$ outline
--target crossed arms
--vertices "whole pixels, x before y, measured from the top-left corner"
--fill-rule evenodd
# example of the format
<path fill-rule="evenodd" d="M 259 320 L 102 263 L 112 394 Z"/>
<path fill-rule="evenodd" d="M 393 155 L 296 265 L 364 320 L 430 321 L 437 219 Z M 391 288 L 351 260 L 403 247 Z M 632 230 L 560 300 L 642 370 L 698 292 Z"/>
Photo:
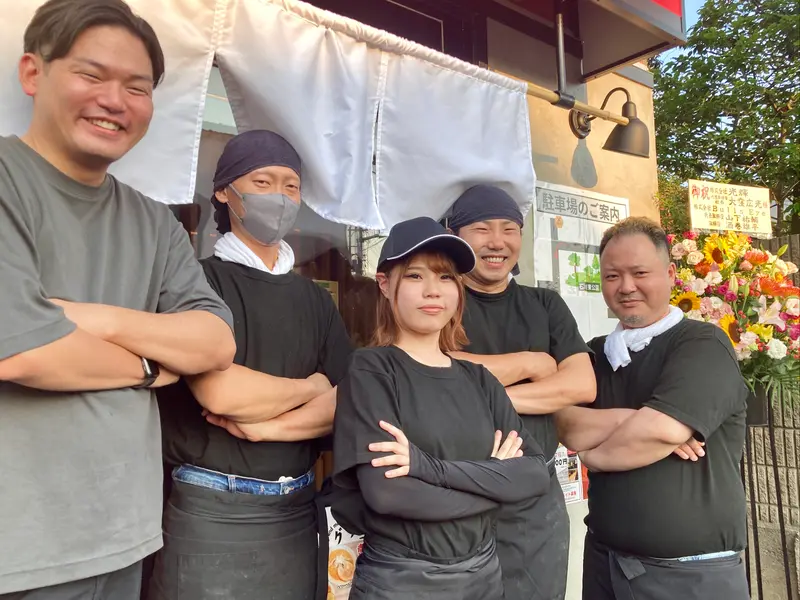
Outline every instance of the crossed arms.
<path fill-rule="evenodd" d="M 532 415 L 554 413 L 565 407 L 594 402 L 596 391 L 594 373 L 588 353 L 580 353 L 567 357 L 558 364 L 549 354 L 542 352 L 522 352 L 494 355 L 480 355 L 462 352 L 451 353 L 454 358 L 465 360 L 483 365 L 504 385 L 514 407 L 519 414 Z"/>
<path fill-rule="evenodd" d="M 560 441 L 567 447 L 578 452 L 582 461 L 593 471 L 627 471 L 650 465 L 661 460 L 674 453 L 681 458 L 695 461 L 704 455 L 703 444 L 694 439 L 694 431 L 683 423 L 657 410 L 647 407 L 636 410 L 623 408 L 597 409 L 582 407 L 569 407 L 556 414 L 555 418 Z"/>
<path fill-rule="evenodd" d="M 39 389 L 57 391 L 83 391 L 124 388 L 139 384 L 144 377 L 140 356 L 162 364 L 162 373 L 154 387 L 175 382 L 177 376 L 224 368 L 231 364 L 235 348 L 231 329 L 221 318 L 209 312 L 198 310 L 169 314 L 155 314 L 108 305 L 76 303 L 53 299 L 48 302 L 62 309 L 67 321 L 68 333 L 53 341 L 0 360 L 0 379 Z"/>

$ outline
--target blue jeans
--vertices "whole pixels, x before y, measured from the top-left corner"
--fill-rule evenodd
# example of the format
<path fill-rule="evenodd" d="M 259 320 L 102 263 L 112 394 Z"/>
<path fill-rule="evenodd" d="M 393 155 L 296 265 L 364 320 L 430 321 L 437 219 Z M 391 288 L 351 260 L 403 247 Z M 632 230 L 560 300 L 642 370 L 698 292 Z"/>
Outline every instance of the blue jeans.
<path fill-rule="evenodd" d="M 314 474 L 313 469 L 298 478 L 282 478 L 277 482 L 226 474 L 190 465 L 182 465 L 173 469 L 173 479 L 179 481 L 193 485 L 221 491 L 243 494 L 268 495 L 272 496 L 287 495 L 311 485 L 314 481 Z"/>

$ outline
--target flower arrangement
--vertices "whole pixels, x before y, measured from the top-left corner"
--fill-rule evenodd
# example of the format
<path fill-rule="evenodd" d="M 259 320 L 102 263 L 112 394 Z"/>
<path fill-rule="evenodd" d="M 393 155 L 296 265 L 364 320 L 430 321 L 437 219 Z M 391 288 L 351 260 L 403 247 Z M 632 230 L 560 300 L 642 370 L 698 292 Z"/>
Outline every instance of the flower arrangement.
<path fill-rule="evenodd" d="M 700 235 L 693 231 L 680 235 L 668 235 L 671 256 L 678 268 L 670 302 L 684 311 L 689 318 L 713 323 L 723 329 L 731 341 L 743 375 L 752 391 L 760 384 L 768 391 L 777 387 L 797 387 L 800 383 L 800 287 L 794 286 L 789 276 L 799 271 L 797 265 L 779 258 L 787 251 L 786 245 L 775 254 L 753 247 L 750 236 L 739 233 Z"/>

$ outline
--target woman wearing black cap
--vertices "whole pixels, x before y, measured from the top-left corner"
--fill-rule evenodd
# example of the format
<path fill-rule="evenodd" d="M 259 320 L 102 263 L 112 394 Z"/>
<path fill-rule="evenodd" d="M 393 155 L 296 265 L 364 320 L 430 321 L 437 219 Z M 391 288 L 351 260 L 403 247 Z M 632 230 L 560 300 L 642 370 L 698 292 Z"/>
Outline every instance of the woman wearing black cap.
<path fill-rule="evenodd" d="M 164 548 L 157 557 L 149 599 L 302 600 L 315 598 L 318 569 L 318 531 L 313 468 L 319 454 L 318 438 L 330 433 L 335 405 L 335 386 L 344 375 L 351 347 L 342 320 L 329 294 L 311 281 L 292 272 L 295 257 L 282 237 L 292 228 L 300 203 L 300 159 L 288 141 L 270 131 L 251 131 L 231 138 L 220 157 L 214 181 L 218 228 L 222 236 L 215 246 L 215 256 L 201 261 L 208 280 L 233 312 L 237 350 L 233 366 L 226 371 L 208 373 L 173 387 L 159 397 L 164 436 L 165 461 L 172 467 L 173 486 L 164 514 Z"/>
<path fill-rule="evenodd" d="M 473 269 L 476 260 L 470 246 L 429 218 L 418 218 L 394 226 L 382 249 L 377 278 L 381 293 L 374 347 L 357 351 L 339 388 L 334 437 L 334 480 L 343 487 L 359 491 L 366 506 L 363 528 L 366 533 L 363 553 L 358 559 L 350 596 L 351 600 L 409 600 L 422 597 L 432 600 L 491 600 L 503 598 L 500 570 L 494 547 L 493 532 L 495 510 L 500 504 L 546 492 L 549 476 L 540 449 L 524 429 L 501 384 L 479 365 L 452 359 L 447 354 L 467 342 L 461 324 L 464 296 L 460 275 Z"/>

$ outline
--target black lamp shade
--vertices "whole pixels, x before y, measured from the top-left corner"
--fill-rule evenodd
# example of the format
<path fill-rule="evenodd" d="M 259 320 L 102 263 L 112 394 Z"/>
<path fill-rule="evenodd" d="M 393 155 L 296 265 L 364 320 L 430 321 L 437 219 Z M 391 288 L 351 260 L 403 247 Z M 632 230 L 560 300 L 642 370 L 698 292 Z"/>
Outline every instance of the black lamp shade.
<path fill-rule="evenodd" d="M 629 119 L 629 123 L 625 125 L 617 124 L 612 131 L 602 149 L 641 157 L 649 158 L 649 149 L 650 135 L 646 124 L 637 117 L 636 108 L 633 102 L 628 101 L 623 106 L 622 115 Z"/>

